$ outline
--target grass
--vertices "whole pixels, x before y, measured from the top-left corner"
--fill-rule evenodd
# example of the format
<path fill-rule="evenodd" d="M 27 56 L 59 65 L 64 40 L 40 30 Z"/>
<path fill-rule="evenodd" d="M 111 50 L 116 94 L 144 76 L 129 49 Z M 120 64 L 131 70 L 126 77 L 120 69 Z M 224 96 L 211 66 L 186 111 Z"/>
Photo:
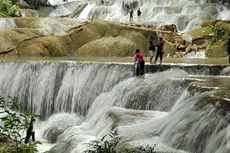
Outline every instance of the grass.
<path fill-rule="evenodd" d="M 133 57 L 95 57 L 89 56 L 87 57 L 0 57 L 0 61 L 67 61 L 86 62 L 103 62 L 108 63 L 106 62 L 112 63 L 110 62 L 121 63 L 133 63 L 134 59 Z M 226 65 L 228 64 L 228 60 L 227 57 L 225 58 L 203 58 L 205 59 L 199 58 L 163 58 L 163 63 L 167 64 L 168 63 L 178 64 L 182 63 L 193 64 L 209 64 Z M 146 64 L 149 64 L 149 57 L 145 57 Z"/>

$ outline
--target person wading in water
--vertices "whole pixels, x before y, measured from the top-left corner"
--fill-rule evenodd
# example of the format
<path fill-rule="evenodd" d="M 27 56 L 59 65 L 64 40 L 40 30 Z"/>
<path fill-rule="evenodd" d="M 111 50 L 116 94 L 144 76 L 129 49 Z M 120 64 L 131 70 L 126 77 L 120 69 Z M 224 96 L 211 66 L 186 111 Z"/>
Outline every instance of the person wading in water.
<path fill-rule="evenodd" d="M 35 132 L 33 130 L 33 122 L 34 120 L 31 116 L 31 120 L 27 129 L 27 131 L 25 141 L 26 145 L 29 141 L 30 137 L 32 137 L 32 141 L 35 141 Z"/>
<path fill-rule="evenodd" d="M 136 76 L 140 77 L 144 77 L 144 69 L 145 65 L 144 56 L 142 52 L 140 52 L 140 49 L 136 49 L 135 58 L 135 72 Z"/>

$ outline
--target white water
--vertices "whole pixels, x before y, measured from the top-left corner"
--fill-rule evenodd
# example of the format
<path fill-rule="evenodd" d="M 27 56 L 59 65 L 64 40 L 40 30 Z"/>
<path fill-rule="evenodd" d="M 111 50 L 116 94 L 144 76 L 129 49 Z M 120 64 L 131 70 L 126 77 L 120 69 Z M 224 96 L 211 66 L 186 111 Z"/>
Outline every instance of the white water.
<path fill-rule="evenodd" d="M 110 21 L 129 22 L 129 14 L 126 13 L 125 5 L 128 5 L 134 9 L 134 22 L 149 23 L 161 25 L 164 24 L 175 24 L 179 31 L 188 31 L 195 28 L 199 27 L 200 23 L 204 20 L 216 19 L 225 20 L 230 20 L 229 9 L 223 5 L 215 3 L 205 3 L 205 1 L 181 0 L 166 0 L 162 1 L 158 0 L 114 0 L 116 1 L 111 1 L 109 6 L 105 5 L 101 5 L 98 0 L 96 3 L 91 3 L 90 7 L 86 7 L 84 11 L 84 15 L 78 17 L 83 18 L 90 17 L 94 19 L 101 19 Z M 141 21 L 138 21 L 136 12 L 139 7 L 142 13 L 141 17 Z"/>
<path fill-rule="evenodd" d="M 185 56 L 188 58 L 206 58 L 205 53 L 205 51 L 202 51 L 196 52 L 193 51 L 189 53 Z"/>
<path fill-rule="evenodd" d="M 205 0 L 142 0 L 110 0 L 108 5 L 101 5 L 101 1 L 95 1 L 95 2 L 84 0 L 68 0 L 68 2 L 63 2 L 63 0 L 49 0 L 49 4 L 57 6 L 48 16 L 63 16 L 71 14 L 79 4 L 88 3 L 88 5 L 80 14 L 78 18 L 82 19 L 86 19 L 90 18 L 95 19 L 101 19 L 110 21 L 129 22 L 129 15 L 126 11 L 125 5 L 128 5 L 134 9 L 134 22 L 136 22 L 151 25 L 154 27 L 155 25 L 159 26 L 163 24 L 175 24 L 179 31 L 183 31 L 183 32 L 191 30 L 200 26 L 200 23 L 204 20 L 216 19 L 225 20 L 230 20 L 230 9 L 222 4 L 212 3 L 205 3 Z M 14 20 L 8 19 L 0 19 L 0 28 L 14 28 L 15 26 Z M 141 17 L 141 21 L 137 21 L 137 16 L 136 12 L 139 7 L 142 13 Z"/>
<path fill-rule="evenodd" d="M 87 5 L 85 9 L 81 12 L 78 18 L 83 19 L 88 19 L 89 18 L 91 9 L 95 7 L 95 6 L 94 2 L 93 4 Z"/>
<path fill-rule="evenodd" d="M 54 6 L 55 5 L 59 5 L 64 4 L 70 2 L 81 1 L 83 0 L 66 0 L 66 2 L 63 1 L 65 0 L 48 0 L 49 3 Z"/>
<path fill-rule="evenodd" d="M 0 29 L 5 28 L 15 28 L 16 26 L 14 20 L 10 18 L 0 18 Z"/>
<path fill-rule="evenodd" d="M 16 62 L 0 62 L 0 95 L 18 96 L 20 101 L 21 110 L 26 111 L 32 111 L 42 116 L 45 121 L 41 121 L 36 124 L 36 138 L 44 143 L 39 148 L 41 152 L 53 147 L 60 152 L 80 153 L 88 147 L 84 144 L 92 140 L 99 139 L 114 129 L 118 129 L 119 134 L 124 137 L 121 139 L 132 146 L 157 144 L 156 151 L 163 151 L 184 153 L 188 152 L 211 153 L 209 152 L 223 153 L 228 152 L 226 145 L 227 140 L 226 135 L 227 125 L 226 120 L 229 120 L 230 114 L 222 116 L 221 109 L 216 106 L 208 105 L 202 109 L 197 109 L 196 105 L 201 97 L 207 95 L 212 95 L 215 91 L 197 92 L 190 94 L 186 89 L 189 85 L 190 80 L 184 79 L 189 76 L 186 72 L 177 69 L 173 69 L 163 72 L 151 74 L 146 74 L 145 79 L 132 77 L 131 67 L 127 65 L 82 64 L 68 63 L 30 62 L 26 63 Z"/>

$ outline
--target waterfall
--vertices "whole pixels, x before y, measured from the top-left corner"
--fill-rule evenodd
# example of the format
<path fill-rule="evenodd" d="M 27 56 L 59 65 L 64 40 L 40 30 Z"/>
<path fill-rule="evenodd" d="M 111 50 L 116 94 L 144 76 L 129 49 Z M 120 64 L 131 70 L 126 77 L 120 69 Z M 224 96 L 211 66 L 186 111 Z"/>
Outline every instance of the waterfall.
<path fill-rule="evenodd" d="M 21 111 L 31 111 L 42 116 L 42 118 L 45 118 L 56 112 L 75 112 L 79 114 L 86 114 L 88 109 L 93 101 L 100 93 L 105 92 L 109 90 L 119 81 L 123 79 L 132 75 L 131 69 L 125 71 L 121 69 L 126 69 L 126 67 L 104 65 L 102 66 L 97 64 L 93 65 L 84 64 L 58 63 L 46 63 L 41 62 L 37 63 L 19 63 L 15 62 L 10 63 L 6 62 L 0 64 L 1 75 L 0 78 L 0 95 L 6 95 L 19 97 L 19 101 L 21 102 Z"/>
<path fill-rule="evenodd" d="M 64 16 L 69 15 L 74 12 L 77 7 L 82 4 L 87 3 L 89 4 L 82 10 L 78 17 L 80 19 L 100 19 L 117 22 L 129 22 L 129 18 L 128 7 L 134 9 L 134 23 L 138 23 L 152 27 L 159 26 L 166 24 L 175 24 L 180 32 L 185 32 L 191 30 L 200 26 L 201 22 L 205 20 L 230 20 L 229 6 L 218 3 L 218 0 L 210 1 L 216 3 L 209 3 L 209 1 L 203 0 L 139 0 L 109 0 L 105 5 L 101 5 L 101 1 L 99 0 L 94 1 L 82 0 L 68 0 L 68 2 L 64 2 L 63 0 L 49 0 L 49 4 L 57 7 L 49 9 L 48 13 L 44 13 L 42 9 L 40 14 L 51 16 Z M 15 28 L 14 19 L 0 19 L 0 28 Z M 139 7 L 142 13 L 140 22 L 137 20 L 137 10 Z"/>
<path fill-rule="evenodd" d="M 51 139 L 49 135 L 51 133 L 57 137 L 57 143 L 53 148 L 56 152 L 61 152 L 64 145 L 71 144 L 68 148 L 69 152 L 82 152 L 86 148 L 85 143 L 102 137 L 112 129 L 118 129 L 120 135 L 124 138 L 127 145 L 137 146 L 142 145 L 152 145 L 157 144 L 156 151 L 163 152 L 176 152 L 180 153 L 193 152 L 206 153 L 215 152 L 228 153 L 226 146 L 227 142 L 226 134 L 227 130 L 227 124 L 230 118 L 230 113 L 222 108 L 221 104 L 207 105 L 201 104 L 208 101 L 204 100 L 220 90 L 207 90 L 201 92 L 195 88 L 187 89 L 191 84 L 191 80 L 183 79 L 190 76 L 182 70 L 175 69 L 153 74 L 147 74 L 144 80 L 136 78 L 127 78 L 117 84 L 109 91 L 101 94 L 96 97 L 90 107 L 86 116 L 81 119 L 82 123 L 69 126 L 66 130 L 62 130 L 59 134 L 57 130 L 58 127 L 62 129 L 65 125 L 64 122 L 69 122 L 68 120 L 64 121 L 59 121 L 59 125 L 50 125 L 50 120 L 48 131 L 46 130 L 44 137 Z M 80 117 L 76 115 L 76 119 Z M 194 90 L 192 93 L 190 90 Z"/>
<path fill-rule="evenodd" d="M 127 7 L 134 9 L 134 22 L 148 23 L 152 23 L 154 26 L 157 22 L 159 26 L 165 24 L 175 24 L 178 28 L 178 30 L 183 32 L 191 30 L 200 26 L 201 22 L 204 20 L 213 20 L 217 19 L 224 20 L 230 20 L 229 15 L 229 8 L 215 1 L 217 3 L 209 3 L 209 1 L 203 0 L 163 0 L 165 1 L 159 0 L 110 0 L 108 5 L 102 5 L 100 1 L 98 0 L 95 2 L 89 2 L 91 5 L 85 8 L 79 18 L 83 18 L 90 17 L 93 19 L 101 19 L 110 21 L 129 22 L 129 15 Z M 142 13 L 141 16 L 141 21 L 137 21 L 137 14 L 136 12 L 139 7 Z"/>
<path fill-rule="evenodd" d="M 42 116 L 42 120 L 36 123 L 35 127 L 37 139 L 43 142 L 43 145 L 39 146 L 39 151 L 44 151 L 52 147 L 53 152 L 81 153 L 88 147 L 84 144 L 92 140 L 96 140 L 101 138 L 116 128 L 127 146 L 152 145 L 157 144 L 156 151 L 161 152 L 171 152 L 186 153 L 191 152 L 208 153 L 212 152 L 221 153 L 227 153 L 229 148 L 226 147 L 228 141 L 227 134 L 228 123 L 230 119 L 229 100 L 229 67 L 225 67 L 219 66 L 218 76 L 212 76 L 218 74 L 214 71 L 210 71 L 212 67 L 217 70 L 216 66 L 207 66 L 204 68 L 194 66 L 189 68 L 175 67 L 160 66 L 156 67 L 147 65 L 146 71 L 149 72 L 153 69 L 167 67 L 154 73 L 146 73 L 145 78 L 133 78 L 132 65 L 122 64 L 77 63 L 73 62 L 3 62 L 0 63 L 0 95 L 7 96 L 17 96 L 21 102 L 20 107 L 21 111 L 31 111 Z"/>

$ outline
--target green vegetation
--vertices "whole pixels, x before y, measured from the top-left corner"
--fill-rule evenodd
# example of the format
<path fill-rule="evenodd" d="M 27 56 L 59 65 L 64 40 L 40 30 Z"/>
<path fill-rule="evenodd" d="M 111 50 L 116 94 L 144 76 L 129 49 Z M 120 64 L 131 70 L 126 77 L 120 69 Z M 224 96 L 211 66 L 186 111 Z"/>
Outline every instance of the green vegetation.
<path fill-rule="evenodd" d="M 110 134 L 105 136 L 99 141 L 93 141 L 90 143 L 86 145 L 88 145 L 90 149 L 84 152 L 87 153 L 154 153 L 154 149 L 156 145 L 152 146 L 142 146 L 133 148 L 125 147 L 119 147 L 119 145 L 121 142 L 121 136 L 120 138 L 117 131 L 114 131 Z M 107 140 L 108 135 L 109 137 Z"/>
<path fill-rule="evenodd" d="M 30 140 L 27 144 L 24 144 L 24 134 L 25 132 L 28 128 L 31 121 L 35 121 L 37 117 L 38 116 L 36 116 L 32 114 L 25 114 L 17 112 L 19 109 L 19 104 L 17 98 L 10 98 L 12 97 L 5 98 L 1 96 L 0 97 L 0 153 L 33 153 L 38 152 L 36 145 L 41 142 L 34 142 Z"/>
<path fill-rule="evenodd" d="M 14 16 L 15 12 L 17 12 L 19 10 L 19 6 L 12 4 L 11 0 L 1 0 L 0 3 L 0 17 L 3 17 Z"/>

